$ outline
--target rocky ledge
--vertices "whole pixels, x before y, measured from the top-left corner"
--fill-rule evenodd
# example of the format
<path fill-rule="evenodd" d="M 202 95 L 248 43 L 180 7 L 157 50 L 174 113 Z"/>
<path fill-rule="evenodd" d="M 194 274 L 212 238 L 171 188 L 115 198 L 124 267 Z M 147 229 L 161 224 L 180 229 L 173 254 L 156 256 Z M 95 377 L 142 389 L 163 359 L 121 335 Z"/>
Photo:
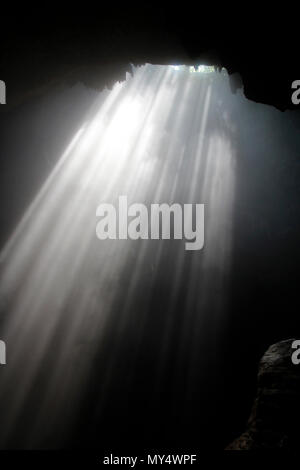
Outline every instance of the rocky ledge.
<path fill-rule="evenodd" d="M 300 435 L 300 365 L 294 364 L 292 360 L 292 354 L 296 355 L 297 351 L 292 347 L 294 340 L 293 338 L 271 345 L 262 358 L 259 364 L 257 392 L 245 432 L 226 447 L 226 450 L 283 450 L 290 451 L 294 453 L 298 452 Z"/>

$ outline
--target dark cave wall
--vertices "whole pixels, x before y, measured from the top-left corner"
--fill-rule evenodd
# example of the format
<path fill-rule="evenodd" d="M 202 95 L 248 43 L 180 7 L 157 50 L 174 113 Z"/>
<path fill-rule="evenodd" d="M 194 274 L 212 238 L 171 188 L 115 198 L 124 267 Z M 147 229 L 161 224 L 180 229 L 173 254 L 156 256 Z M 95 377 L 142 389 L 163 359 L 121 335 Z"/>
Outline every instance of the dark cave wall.
<path fill-rule="evenodd" d="M 48 5 L 32 7 L 28 1 L 25 7 L 13 11 L 9 6 L 3 7 L 0 36 L 0 77 L 7 82 L 7 100 L 11 105 L 29 98 L 36 93 L 40 94 L 54 85 L 82 82 L 86 85 L 100 90 L 106 85 L 111 86 L 117 80 L 123 80 L 131 62 L 136 65 L 145 63 L 162 64 L 214 64 L 227 69 L 230 74 L 239 73 L 244 85 L 245 96 L 251 100 L 270 104 L 282 110 L 295 108 L 291 101 L 291 83 L 300 77 L 297 48 L 297 25 L 292 24 L 291 15 L 296 16 L 296 12 L 274 9 L 264 15 L 252 5 L 250 10 L 245 6 L 244 11 L 231 10 L 228 5 L 216 8 L 203 4 L 198 4 L 198 9 L 188 8 L 143 5 L 139 7 L 133 6 L 101 6 L 100 11 L 75 11 L 62 6 L 57 10 Z"/>

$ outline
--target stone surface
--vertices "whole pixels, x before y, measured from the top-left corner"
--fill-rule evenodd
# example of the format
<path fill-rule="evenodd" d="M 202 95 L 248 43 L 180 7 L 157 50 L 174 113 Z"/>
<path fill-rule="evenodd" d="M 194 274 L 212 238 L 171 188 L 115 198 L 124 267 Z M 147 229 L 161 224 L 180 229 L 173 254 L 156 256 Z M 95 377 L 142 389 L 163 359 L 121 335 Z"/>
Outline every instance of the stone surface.
<path fill-rule="evenodd" d="M 287 450 L 295 453 L 299 447 L 300 429 L 299 425 L 300 411 L 300 365 L 294 365 L 291 359 L 292 353 L 296 350 L 292 349 L 293 338 L 271 345 L 262 358 L 259 364 L 257 392 L 245 432 L 228 446 L 225 450 Z"/>

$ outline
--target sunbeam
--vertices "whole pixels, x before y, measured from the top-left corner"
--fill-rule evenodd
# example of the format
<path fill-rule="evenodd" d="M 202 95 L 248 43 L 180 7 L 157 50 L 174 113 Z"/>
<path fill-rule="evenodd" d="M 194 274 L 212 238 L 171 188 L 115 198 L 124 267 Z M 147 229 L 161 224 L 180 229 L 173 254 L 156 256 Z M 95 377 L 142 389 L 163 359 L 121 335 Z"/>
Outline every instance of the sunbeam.
<path fill-rule="evenodd" d="M 219 104 L 227 75 L 200 69 L 192 74 L 188 68 L 146 65 L 135 69 L 123 83 L 116 83 L 111 91 L 105 90 L 26 212 L 1 254 L 1 311 L 5 319 L 3 334 L 9 349 L 9 365 L 1 375 L 0 400 L 2 407 L 0 443 L 7 446 L 18 437 L 20 423 L 26 427 L 26 438 L 21 438 L 24 447 L 47 446 L 63 442 L 77 420 L 92 374 L 100 380 L 88 402 L 95 416 L 101 418 L 111 394 L 120 386 L 120 398 L 115 410 L 117 417 L 119 408 L 125 409 L 130 400 L 130 385 L 135 382 L 137 370 L 151 364 L 153 380 L 146 385 L 154 390 L 149 408 L 153 410 L 160 397 L 160 383 L 175 343 L 177 353 L 171 358 L 177 371 L 172 380 L 175 387 L 182 370 L 186 371 L 186 382 L 182 389 L 181 399 L 184 405 L 193 393 L 193 381 L 203 372 L 197 368 L 199 352 L 215 341 L 223 318 L 226 314 L 227 284 L 231 264 L 232 216 L 235 188 L 235 161 L 234 128 Z M 127 196 L 128 204 L 205 204 L 205 247 L 198 251 L 185 251 L 185 239 L 115 239 L 99 240 L 96 235 L 96 210 L 100 203 L 116 204 L 121 195 Z M 127 373 L 116 378 L 115 372 L 121 369 Z M 121 365 L 125 354 L 127 363 Z"/>

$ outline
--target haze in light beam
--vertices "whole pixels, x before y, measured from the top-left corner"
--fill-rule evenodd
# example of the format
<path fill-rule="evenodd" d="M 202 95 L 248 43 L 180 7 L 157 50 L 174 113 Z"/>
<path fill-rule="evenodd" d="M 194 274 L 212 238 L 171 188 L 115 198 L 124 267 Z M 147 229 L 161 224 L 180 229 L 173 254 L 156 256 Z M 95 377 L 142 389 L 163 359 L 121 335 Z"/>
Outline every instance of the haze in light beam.
<path fill-rule="evenodd" d="M 153 387 L 153 402 L 159 399 L 160 381 L 168 362 L 172 344 L 177 343 L 177 354 L 174 366 L 178 373 L 184 368 L 188 370 L 188 386 L 183 395 L 183 402 L 189 398 L 195 376 L 199 372 L 197 358 L 211 338 L 213 327 L 226 312 L 227 279 L 230 268 L 232 237 L 232 210 L 235 182 L 235 151 L 233 143 L 234 130 L 221 105 L 222 98 L 218 83 L 228 78 L 214 74 L 191 74 L 186 70 L 176 70 L 172 67 L 147 65 L 134 70 L 133 75 L 100 95 L 98 112 L 83 124 L 27 211 L 1 254 L 1 310 L 7 318 L 2 335 L 9 347 L 5 372 L 0 379 L 0 402 L 3 408 L 1 419 L 0 445 L 8 444 L 16 436 L 21 422 L 26 429 L 25 447 L 38 446 L 45 442 L 63 443 L 78 414 L 78 409 L 88 382 L 98 377 L 97 409 L 100 417 L 112 385 L 118 382 L 118 364 L 125 350 L 130 349 L 130 359 L 127 366 L 128 375 L 124 393 L 129 395 L 143 347 L 155 350 L 155 381 L 148 385 Z M 129 203 L 205 203 L 205 246 L 203 251 L 185 252 L 183 240 L 97 240 L 95 232 L 97 206 L 102 202 L 116 203 L 120 195 L 127 195 Z"/>

